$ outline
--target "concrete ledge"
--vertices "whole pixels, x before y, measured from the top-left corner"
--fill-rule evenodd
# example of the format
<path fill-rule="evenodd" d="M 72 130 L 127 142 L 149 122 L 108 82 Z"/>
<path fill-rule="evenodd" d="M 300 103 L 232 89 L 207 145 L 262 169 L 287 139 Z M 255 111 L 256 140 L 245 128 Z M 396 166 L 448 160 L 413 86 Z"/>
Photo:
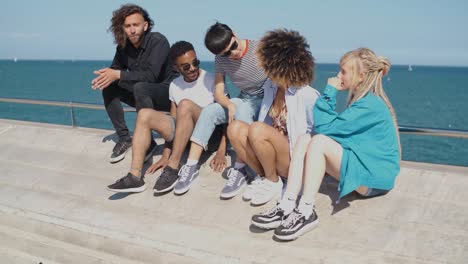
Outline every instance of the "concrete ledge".
<path fill-rule="evenodd" d="M 104 187 L 127 173 L 130 163 L 130 153 L 124 161 L 113 165 L 106 160 L 113 145 L 111 131 L 6 120 L 0 120 L 0 166 L 3 172 L 0 176 L 0 253 L 7 252 L 4 259 L 12 263 L 73 263 L 344 263 L 465 263 L 468 258 L 468 168 L 424 163 L 404 162 L 394 190 L 387 195 L 371 199 L 361 199 L 351 194 L 336 204 L 336 182 L 325 180 L 317 199 L 317 209 L 321 222 L 317 229 L 293 242 L 281 243 L 272 240 L 272 232 L 260 232 L 250 226 L 250 216 L 270 206 L 252 207 L 238 197 L 227 201 L 219 199 L 219 193 L 225 181 L 221 175 L 211 172 L 208 166 L 202 167 L 199 179 L 186 195 L 176 196 L 171 193 L 154 197 L 151 188 L 161 172 L 146 177 L 148 191 L 139 194 L 125 195 L 108 192 Z"/>

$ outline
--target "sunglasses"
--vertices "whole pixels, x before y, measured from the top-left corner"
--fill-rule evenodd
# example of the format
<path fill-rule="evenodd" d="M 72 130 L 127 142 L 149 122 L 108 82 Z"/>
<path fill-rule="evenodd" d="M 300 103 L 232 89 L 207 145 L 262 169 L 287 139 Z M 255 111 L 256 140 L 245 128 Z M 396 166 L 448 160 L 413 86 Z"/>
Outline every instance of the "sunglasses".
<path fill-rule="evenodd" d="M 192 66 L 197 69 L 198 68 L 200 64 L 200 60 L 196 59 L 195 59 L 189 64 L 185 64 L 182 66 L 181 67 L 184 72 L 189 72 L 191 67 Z"/>
<path fill-rule="evenodd" d="M 229 50 L 224 53 L 221 54 L 222 57 L 227 57 L 231 55 L 231 51 L 236 50 L 238 48 L 238 44 L 237 41 L 234 41 L 230 48 L 229 49 Z"/>

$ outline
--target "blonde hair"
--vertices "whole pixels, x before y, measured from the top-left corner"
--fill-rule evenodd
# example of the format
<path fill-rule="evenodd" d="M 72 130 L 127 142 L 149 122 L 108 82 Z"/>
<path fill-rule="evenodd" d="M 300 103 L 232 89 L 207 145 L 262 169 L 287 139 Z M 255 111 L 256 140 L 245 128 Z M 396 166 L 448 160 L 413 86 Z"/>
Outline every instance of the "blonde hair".
<path fill-rule="evenodd" d="M 377 56 L 373 51 L 367 48 L 361 48 L 354 50 L 347 53 L 341 58 L 340 65 L 348 64 L 350 66 L 352 75 L 352 84 L 349 90 L 347 105 L 349 106 L 370 92 L 381 98 L 385 103 L 391 114 L 394 124 L 398 141 L 400 155 L 401 157 L 401 149 L 400 140 L 396 115 L 394 109 L 387 96 L 383 88 L 382 81 L 382 77 L 387 74 L 391 66 L 390 61 L 386 58 L 381 56 Z M 359 77 L 362 73 L 364 75 L 363 80 L 359 83 Z"/>

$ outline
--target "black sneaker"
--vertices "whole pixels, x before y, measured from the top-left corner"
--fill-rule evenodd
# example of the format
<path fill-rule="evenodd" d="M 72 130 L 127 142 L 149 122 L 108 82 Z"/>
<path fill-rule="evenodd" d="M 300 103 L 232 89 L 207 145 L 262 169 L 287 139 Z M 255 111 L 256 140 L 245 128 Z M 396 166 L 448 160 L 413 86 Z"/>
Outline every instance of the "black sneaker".
<path fill-rule="evenodd" d="M 124 140 L 119 140 L 114 147 L 112 153 L 110 157 L 110 163 L 115 163 L 120 161 L 123 159 L 124 159 L 126 152 L 131 148 L 132 144 L 132 140 L 130 139 L 122 139 Z"/>
<path fill-rule="evenodd" d="M 279 203 L 277 203 L 277 205 L 270 209 L 266 211 L 256 215 L 252 216 L 252 221 L 251 221 L 254 226 L 264 229 L 275 229 L 275 228 L 279 227 L 282 221 L 287 215 L 284 214 L 284 210 L 283 209 L 279 207 Z"/>
<path fill-rule="evenodd" d="M 312 212 L 312 215 L 308 218 L 296 209 L 281 223 L 281 225 L 275 229 L 274 234 L 275 237 L 280 240 L 292 240 L 296 239 L 300 236 L 316 227 L 318 225 L 319 221 L 318 217 L 314 209 Z"/>
<path fill-rule="evenodd" d="M 108 186 L 108 190 L 116 192 L 122 192 L 135 193 L 142 192 L 146 189 L 146 185 L 144 181 L 143 177 L 137 177 L 133 175 L 129 172 L 128 174 L 115 182 L 115 183 Z"/>
<path fill-rule="evenodd" d="M 164 193 L 169 191 L 173 189 L 176 184 L 178 179 L 179 179 L 178 170 L 172 168 L 168 166 L 166 166 L 158 179 L 155 184 L 154 189 L 154 193 Z"/>
<path fill-rule="evenodd" d="M 151 158 L 152 158 L 155 151 L 156 151 L 157 145 L 153 139 L 151 139 L 151 141 L 150 145 L 145 154 L 144 162 L 146 162 Z"/>

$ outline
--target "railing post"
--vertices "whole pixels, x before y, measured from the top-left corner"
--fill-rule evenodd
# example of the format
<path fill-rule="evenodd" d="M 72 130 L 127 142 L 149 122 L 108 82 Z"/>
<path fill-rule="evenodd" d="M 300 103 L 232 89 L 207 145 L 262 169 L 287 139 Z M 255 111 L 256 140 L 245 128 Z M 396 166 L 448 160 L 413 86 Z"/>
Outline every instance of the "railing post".
<path fill-rule="evenodd" d="M 74 111 L 73 104 L 74 103 L 70 102 L 69 103 L 71 118 L 71 125 L 73 129 L 75 126 L 75 122 Z"/>

